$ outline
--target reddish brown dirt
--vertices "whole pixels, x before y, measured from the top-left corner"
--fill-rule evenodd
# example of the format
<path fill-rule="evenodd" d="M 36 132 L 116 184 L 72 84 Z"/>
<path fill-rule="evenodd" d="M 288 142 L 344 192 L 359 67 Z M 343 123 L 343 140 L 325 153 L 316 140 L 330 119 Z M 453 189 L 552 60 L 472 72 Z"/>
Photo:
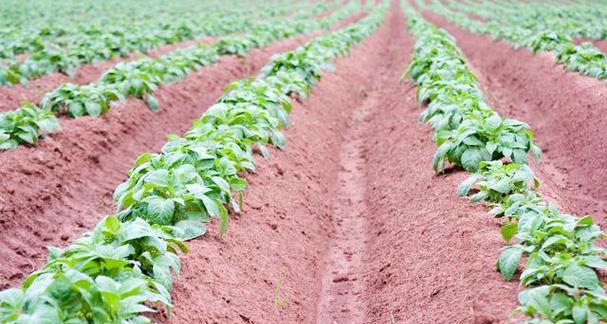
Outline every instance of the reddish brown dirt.
<path fill-rule="evenodd" d="M 553 58 L 548 54 L 533 55 L 525 49 L 514 50 L 504 42 L 494 42 L 488 37 L 473 34 L 447 23 L 436 15 L 427 12 L 427 17 L 439 26 L 444 28 L 456 37 L 459 46 L 477 73 L 496 110 L 503 115 L 529 123 L 544 154 L 543 162 L 535 168 L 546 186 L 559 192 L 555 198 L 566 211 L 579 215 L 592 214 L 603 226 L 607 226 L 607 191 L 604 187 L 607 182 L 607 169 L 604 165 L 604 158 L 607 154 L 607 142 L 604 137 L 607 124 L 602 104 L 607 96 L 607 84 L 602 81 L 565 70 L 561 65 L 555 65 Z"/>
<path fill-rule="evenodd" d="M 592 42 L 594 46 L 601 50 L 603 53 L 607 54 L 607 40 L 593 40 Z"/>
<path fill-rule="evenodd" d="M 441 176 L 434 175 L 431 164 L 434 147 L 431 129 L 417 121 L 421 109 L 415 101 L 415 88 L 397 82 L 410 57 L 413 41 L 405 30 L 404 17 L 395 5 L 376 34 L 356 47 L 348 57 L 337 60 L 335 72 L 328 72 L 306 101 L 296 103 L 286 135 L 288 144 L 284 151 L 273 150 L 269 160 L 259 159 L 258 173 L 246 175 L 249 182 L 243 215 L 233 215 L 226 238 L 219 239 L 214 228 L 205 236 L 189 243 L 191 253 L 183 257 L 183 272 L 175 284 L 174 299 L 175 311 L 169 321 L 176 323 L 470 323 L 503 322 L 516 304 L 517 282 L 505 282 L 494 269 L 502 245 L 498 222 L 488 217 L 484 209 L 456 196 L 456 187 L 467 175 L 456 170 Z M 42 245 L 63 245 L 94 224 L 102 213 L 112 211 L 111 194 L 139 153 L 158 150 L 167 132 L 181 133 L 191 121 L 216 99 L 226 81 L 255 72 L 274 52 L 288 50 L 310 37 L 301 37 L 254 51 L 244 63 L 232 57 L 192 75 L 182 82 L 160 89 L 158 95 L 162 109 L 156 113 L 149 112 L 140 101 L 132 100 L 101 118 L 83 118 L 67 122 L 64 131 L 32 148 L 23 147 L 0 155 L 2 186 L 0 190 L 0 256 L 5 261 L 0 267 L 3 286 L 16 285 L 25 273 L 41 265 L 46 254 Z"/>
<path fill-rule="evenodd" d="M 431 129 L 416 122 L 420 109 L 415 100 L 413 88 L 400 86 L 397 80 L 410 55 L 412 40 L 406 33 L 401 14 L 394 8 L 387 22 L 371 39 L 354 49 L 348 58 L 337 60 L 336 73 L 328 73 L 314 90 L 309 100 L 297 105 L 292 115 L 292 125 L 287 132 L 288 146 L 284 152 L 275 152 L 268 161 L 261 161 L 258 173 L 247 177 L 252 184 L 247 193 L 245 213 L 233 220 L 227 237 L 223 242 L 210 235 L 191 243 L 192 252 L 184 258 L 183 278 L 176 282 L 174 323 L 390 323 L 391 318 L 396 323 L 471 323 L 502 322 L 516 305 L 517 283 L 504 281 L 495 270 L 495 261 L 502 245 L 497 222 L 487 217 L 484 209 L 456 196 L 456 186 L 466 175 L 459 171 L 446 176 L 434 176 L 431 165 L 434 148 Z M 278 310 L 274 303 L 274 287 L 281 270 L 285 275 L 278 295 L 288 303 Z"/>
<path fill-rule="evenodd" d="M 124 180 L 128 170 L 137 156 L 147 151 L 157 152 L 166 141 L 165 134 L 172 133 L 181 134 L 191 126 L 191 121 L 196 118 L 222 94 L 224 86 L 232 80 L 243 78 L 257 73 L 273 54 L 291 50 L 321 33 L 320 32 L 270 44 L 267 48 L 254 50 L 244 59 L 227 56 L 221 58 L 219 63 L 201 69 L 179 82 L 161 88 L 156 92 L 161 108 L 157 113 L 151 112 L 141 100 L 130 99 L 99 118 L 62 119 L 63 131 L 55 133 L 32 147 L 23 146 L 0 154 L 0 177 L 3 185 L 0 189 L 0 256 L 4 261 L 0 266 L 0 288 L 17 285 L 28 273 L 42 265 L 47 255 L 45 246 L 66 244 L 94 225 L 99 220 L 101 215 L 112 212 L 112 193 L 115 187 Z M 365 14 L 357 14 L 333 27 L 340 28 L 361 18 Z"/>

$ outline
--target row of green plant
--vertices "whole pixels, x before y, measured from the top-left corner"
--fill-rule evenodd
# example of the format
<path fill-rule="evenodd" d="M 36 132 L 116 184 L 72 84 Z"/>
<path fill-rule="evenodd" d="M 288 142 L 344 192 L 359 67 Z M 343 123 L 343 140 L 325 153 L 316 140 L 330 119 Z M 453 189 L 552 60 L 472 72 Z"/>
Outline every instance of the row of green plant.
<path fill-rule="evenodd" d="M 512 1 L 507 3 L 501 2 L 482 1 L 476 2 L 469 0 L 459 1 L 451 0 L 447 2 L 449 7 L 461 12 L 471 14 L 475 17 L 479 17 L 483 20 L 489 20 L 493 21 L 515 19 L 521 27 L 532 29 L 543 29 L 552 30 L 567 36 L 595 40 L 607 38 L 607 26 L 603 23 L 607 17 L 607 8 L 582 2 L 556 3 Z M 499 10 L 503 15 L 495 16 L 495 10 Z"/>
<path fill-rule="evenodd" d="M 598 270 L 607 268 L 606 249 L 595 246 L 596 240 L 606 235 L 594 224 L 591 216 L 575 217 L 561 212 L 538 193 L 539 181 L 528 165 L 527 155 L 530 151 L 539 162 L 541 156 L 540 149 L 533 143 L 532 134 L 527 125 L 521 122 L 501 117 L 491 109 L 483 97 L 475 77 L 470 71 L 452 36 L 425 21 L 411 7 L 406 7 L 409 28 L 417 39 L 412 62 L 405 74 L 416 83 L 418 101 L 427 105 L 420 118 L 433 127 L 438 148 L 434 161 L 435 170 L 442 171 L 444 157 L 456 166 L 460 166 L 473 173 L 457 188 L 460 196 L 470 196 L 470 201 L 487 204 L 493 216 L 505 219 L 500 231 L 508 246 L 504 248 L 496 264 L 499 271 L 507 281 L 513 278 L 522 260 L 526 257 L 520 279 L 525 289 L 519 295 L 520 306 L 515 310 L 528 316 L 525 321 L 531 323 L 596 323 L 607 320 L 607 296 L 597 274 Z"/>
<path fill-rule="evenodd" d="M 200 1 L 187 0 L 171 3 L 164 3 L 157 1 L 149 1 L 143 9 L 139 3 L 132 1 L 120 1 L 92 2 L 87 0 L 79 2 L 45 4 L 46 0 L 36 0 L 28 3 L 20 1 L 10 8 L 0 14 L 7 26 L 0 27 L 0 58 L 13 58 L 17 55 L 34 53 L 44 49 L 68 49 L 76 47 L 79 43 L 93 45 L 101 40 L 123 46 L 136 44 L 137 38 L 155 45 L 152 41 L 156 36 L 170 40 L 184 33 L 211 35 L 225 34 L 231 31 L 243 31 L 258 20 L 281 16 L 301 11 L 306 14 L 310 9 L 316 13 L 337 7 L 335 1 L 325 3 L 312 7 L 305 3 L 294 4 L 282 1 L 260 2 L 246 0 L 240 1 L 238 6 L 226 4 L 216 0 Z M 43 7 L 44 12 L 37 15 L 32 15 L 31 3 L 37 3 Z M 46 15 L 56 10 L 71 12 L 67 17 L 64 13 L 50 17 Z M 141 48 L 142 52 L 149 48 L 142 43 Z M 20 21 L 26 18 L 26 23 Z"/>
<path fill-rule="evenodd" d="M 102 2 L 91 0 L 84 0 L 76 2 L 58 2 L 50 0 L 35 0 L 27 2 L 16 0 L 5 0 L 6 7 L 0 14 L 0 35 L 7 38 L 1 41 L 9 42 L 29 37 L 38 38 L 43 42 L 66 38 L 80 34 L 102 34 L 106 32 L 121 32 L 125 27 L 135 31 L 142 27 L 154 28 L 159 24 L 172 24 L 176 22 L 183 22 L 187 24 L 188 20 L 202 17 L 206 14 L 210 17 L 221 17 L 230 19 L 234 16 L 239 16 L 252 22 L 257 18 L 266 18 L 283 16 L 300 17 L 300 10 L 306 11 L 311 7 L 309 2 L 294 2 L 286 0 L 255 1 L 251 0 L 236 0 L 229 3 L 219 0 L 207 0 L 203 1 L 189 0 L 168 3 L 161 0 L 151 0 L 146 2 L 146 6 L 141 6 L 141 2 L 133 1 L 108 0 Z M 315 11 L 319 13 L 337 8 L 345 3 L 341 1 L 332 0 L 314 4 Z"/>
<path fill-rule="evenodd" d="M 22 144 L 33 144 L 42 136 L 58 129 L 59 122 L 55 115 L 67 115 L 71 117 L 78 117 L 86 115 L 97 116 L 108 111 L 115 102 L 122 101 L 127 96 L 144 99 L 150 108 L 155 111 L 159 108 L 158 103 L 153 94 L 159 86 L 183 78 L 191 72 L 216 62 L 220 55 L 233 54 L 244 55 L 252 49 L 265 46 L 273 41 L 330 26 L 350 15 L 361 8 L 358 2 L 351 2 L 350 4 L 319 20 L 292 20 L 253 29 L 250 33 L 218 40 L 210 46 L 202 45 L 185 49 L 179 49 L 157 58 L 145 58 L 131 62 L 118 64 L 104 73 L 98 81 L 84 85 L 67 83 L 46 94 L 40 102 L 40 107 L 28 104 L 16 110 L 0 114 L 0 150 L 12 149 Z"/>
<path fill-rule="evenodd" d="M 447 20 L 472 32 L 489 35 L 498 40 L 504 40 L 508 42 L 515 48 L 525 47 L 534 53 L 541 52 L 552 52 L 557 63 L 561 63 L 568 69 L 589 76 L 600 79 L 607 79 L 607 56 L 589 42 L 576 45 L 572 38 L 567 32 L 551 29 L 550 25 L 542 24 L 541 11 L 523 22 L 519 18 L 525 9 L 521 8 L 516 14 L 508 15 L 502 13 L 497 4 L 492 7 L 492 16 L 487 16 L 485 22 L 470 17 L 467 13 L 454 10 L 439 1 L 432 1 L 431 10 L 446 18 Z M 468 10 L 473 10 L 474 6 L 468 7 Z M 552 19 L 562 19 L 557 16 Z"/>
<path fill-rule="evenodd" d="M 155 306 L 164 305 L 171 310 L 172 275 L 176 276 L 180 271 L 179 251 L 188 252 L 184 241 L 203 235 L 210 218 L 219 218 L 219 234 L 225 233 L 228 223 L 228 209 L 236 212 L 241 209 L 246 182 L 240 173 L 255 170 L 254 150 L 268 156 L 267 144 L 281 148 L 286 144 L 281 130 L 287 126 L 291 106 L 290 95 L 306 95 L 321 76 L 321 71 L 329 66 L 329 61 L 348 52 L 349 48 L 370 35 L 382 21 L 387 5 L 374 8 L 369 16 L 345 28 L 315 39 L 301 47 L 273 58 L 257 77 L 234 82 L 227 87 L 224 95 L 199 119 L 195 121 L 192 128 L 182 137 L 173 136 L 159 154 L 145 153 L 137 159 L 127 181 L 115 190 L 118 214 L 105 217 L 92 231 L 64 249 L 50 248 L 48 264 L 25 279 L 22 288 L 12 288 L 0 292 L 0 320 L 4 323 L 149 323 L 144 313 L 153 312 Z"/>
<path fill-rule="evenodd" d="M 10 43 L 20 49 L 27 50 L 26 58 L 14 57 L 0 64 L 0 85 L 9 85 L 18 83 L 27 84 L 29 80 L 51 73 L 59 72 L 72 76 L 77 68 L 82 64 L 111 59 L 117 57 L 124 57 L 133 52 L 140 52 L 145 53 L 153 48 L 210 35 L 214 36 L 240 32 L 262 31 L 275 29 L 276 25 L 285 24 L 284 17 L 268 19 L 268 11 L 263 11 L 266 7 L 260 7 L 244 15 L 239 12 L 239 14 L 224 15 L 216 13 L 214 8 L 212 15 L 208 10 L 185 15 L 176 15 L 166 22 L 156 17 L 148 18 L 143 25 L 126 25 L 119 28 L 113 24 L 104 25 L 103 30 L 96 26 L 92 31 L 90 27 L 79 33 L 49 40 L 35 39 L 26 44 Z M 302 24 L 318 11 L 318 7 L 309 6 L 301 9 L 297 19 Z M 10 54 L 15 52 L 15 47 L 4 50 Z M 266 21 L 259 22 L 262 18 Z"/>

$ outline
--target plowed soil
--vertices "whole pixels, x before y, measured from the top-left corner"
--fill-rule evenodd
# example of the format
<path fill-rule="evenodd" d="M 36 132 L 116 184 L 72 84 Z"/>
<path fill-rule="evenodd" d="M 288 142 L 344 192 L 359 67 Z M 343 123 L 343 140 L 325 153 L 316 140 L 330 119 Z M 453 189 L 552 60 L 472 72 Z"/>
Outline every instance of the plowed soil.
<path fill-rule="evenodd" d="M 402 72 L 410 62 L 414 40 L 407 32 L 403 15 L 395 0 L 382 26 L 368 39 L 353 48 L 348 56 L 335 60 L 335 70 L 326 72 L 308 99 L 295 101 L 285 150 L 272 150 L 269 159 L 258 158 L 258 172 L 245 175 L 250 185 L 246 190 L 244 212 L 231 216 L 227 234 L 220 239 L 214 225 L 205 236 L 189 242 L 190 253 L 182 257 L 182 271 L 174 286 L 172 315 L 156 314 L 155 321 L 178 323 L 503 323 L 517 305 L 518 277 L 507 283 L 494 268 L 503 245 L 499 221 L 491 218 L 483 207 L 458 197 L 455 189 L 468 173 L 453 168 L 438 176 L 431 170 L 435 147 L 431 129 L 417 121 L 422 108 L 415 100 L 415 86 L 398 83 Z M 229 57 L 157 92 L 162 110 L 153 114 L 139 100 L 131 100 L 102 117 L 65 121 L 64 130 L 33 147 L 23 147 L 0 154 L 0 232 L 0 287 L 14 286 L 45 261 L 45 245 L 65 245 L 112 211 L 112 191 L 124 178 L 135 157 L 146 151 L 159 151 L 166 133 L 180 133 L 219 97 L 226 82 L 254 74 L 275 53 L 292 49 L 315 36 L 305 35 L 253 51 L 245 60 Z M 577 213 L 603 211 L 606 199 L 601 184 L 607 175 L 598 158 L 606 149 L 600 140 L 607 124 L 593 108 L 607 92 L 605 85 L 555 67 L 548 57 L 532 55 L 454 28 L 430 13 L 428 17 L 454 34 L 498 112 L 530 123 L 545 154 L 545 162 L 537 167 L 549 197 Z M 359 20 L 360 14 L 341 24 Z"/>

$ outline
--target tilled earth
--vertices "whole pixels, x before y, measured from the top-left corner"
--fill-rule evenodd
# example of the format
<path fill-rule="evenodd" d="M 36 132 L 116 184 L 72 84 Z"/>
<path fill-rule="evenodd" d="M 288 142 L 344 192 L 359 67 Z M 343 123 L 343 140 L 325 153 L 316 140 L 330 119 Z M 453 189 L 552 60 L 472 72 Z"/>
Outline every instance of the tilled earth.
<path fill-rule="evenodd" d="M 189 242 L 190 253 L 182 257 L 183 269 L 175 284 L 172 316 L 158 315 L 155 320 L 177 323 L 478 323 L 503 322 L 517 305 L 518 281 L 505 282 L 494 267 L 503 244 L 499 231 L 500 221 L 490 218 L 485 209 L 457 196 L 456 187 L 467 175 L 456 168 L 435 176 L 430 163 L 435 149 L 430 128 L 417 122 L 421 108 L 415 98 L 415 87 L 398 80 L 410 60 L 414 40 L 406 30 L 405 20 L 395 1 L 383 24 L 374 35 L 355 47 L 348 56 L 335 61 L 335 71 L 327 71 L 308 99 L 296 101 L 286 135 L 288 146 L 283 150 L 272 150 L 269 159 L 258 158 L 258 172 L 245 176 L 250 184 L 245 194 L 244 212 L 231 217 L 228 233 L 221 239 L 213 226 L 206 236 Z M 82 118 L 66 122 L 63 131 L 31 148 L 23 147 L 1 154 L 0 223 L 1 287 L 14 286 L 45 261 L 45 245 L 64 245 L 95 224 L 101 216 L 112 212 L 112 190 L 123 180 L 136 155 L 160 149 L 166 133 L 180 133 L 220 96 L 227 82 L 255 74 L 273 54 L 293 49 L 316 35 L 309 35 L 275 43 L 264 49 L 254 50 L 245 60 L 229 57 L 157 92 L 162 109 L 152 114 L 141 101 L 131 100 L 101 118 Z M 453 34 L 497 112 L 529 123 L 545 153 L 543 164 L 534 166 L 544 184 L 544 194 L 575 214 L 594 213 L 601 224 L 606 225 L 607 191 L 603 187 L 607 174 L 600 157 L 607 154 L 604 134 L 607 124 L 598 107 L 607 93 L 604 84 L 563 70 L 544 55 L 535 56 L 459 29 L 428 12 L 426 17 Z"/>

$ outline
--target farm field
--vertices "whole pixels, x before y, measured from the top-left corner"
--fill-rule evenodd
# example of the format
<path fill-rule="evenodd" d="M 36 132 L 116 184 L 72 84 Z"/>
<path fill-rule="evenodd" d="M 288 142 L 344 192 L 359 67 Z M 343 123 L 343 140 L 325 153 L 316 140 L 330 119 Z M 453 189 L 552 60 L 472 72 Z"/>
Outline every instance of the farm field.
<path fill-rule="evenodd" d="M 607 89 L 607 4 L 592 1 L 392 0 L 261 1 L 257 0 L 103 1 L 55 2 L 6 0 L 0 10 L 0 279 L 0 323 L 607 323 L 606 269 L 607 184 L 607 120 L 603 112 Z"/>

